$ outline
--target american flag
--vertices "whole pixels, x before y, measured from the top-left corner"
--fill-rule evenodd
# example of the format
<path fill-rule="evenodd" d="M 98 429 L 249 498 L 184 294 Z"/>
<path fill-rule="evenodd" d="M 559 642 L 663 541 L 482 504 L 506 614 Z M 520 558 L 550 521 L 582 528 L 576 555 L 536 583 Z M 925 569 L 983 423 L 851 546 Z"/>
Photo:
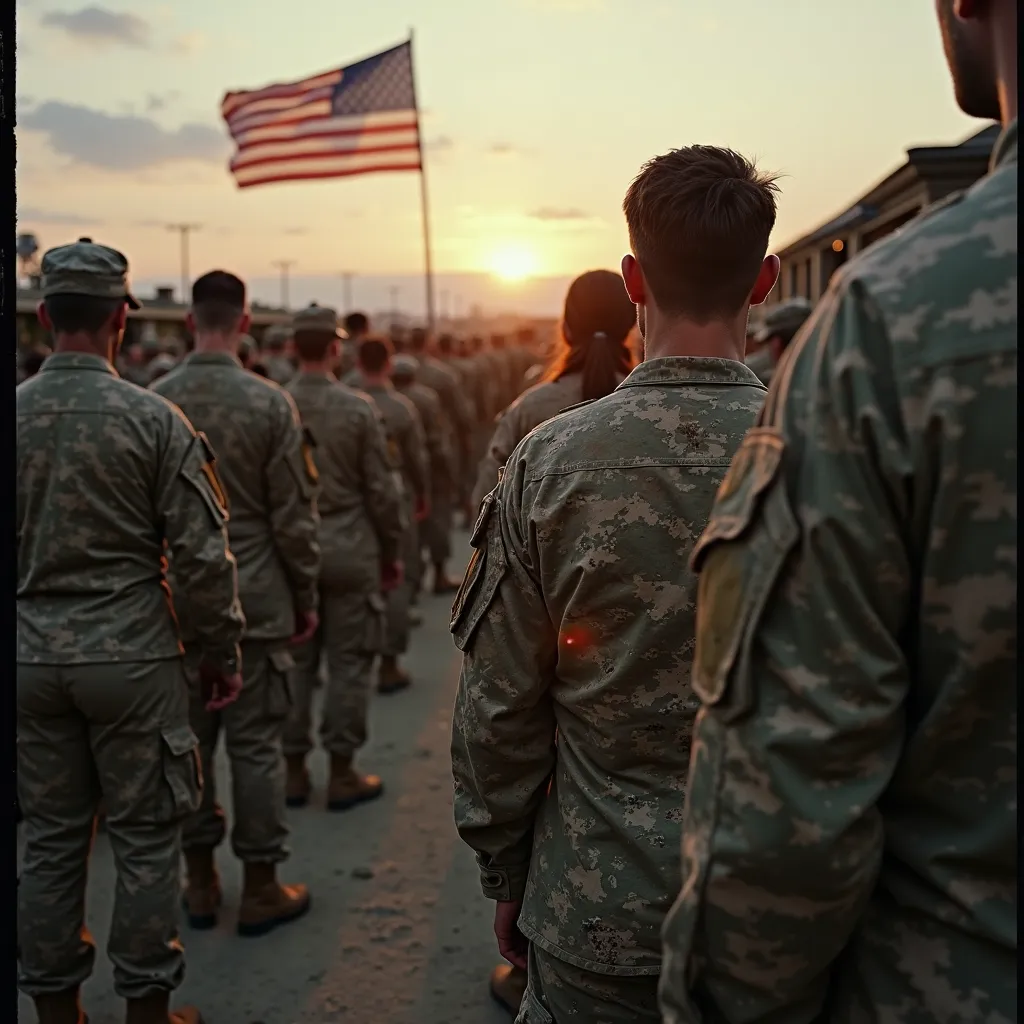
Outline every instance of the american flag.
<path fill-rule="evenodd" d="M 421 170 L 421 151 L 410 41 L 351 65 L 293 83 L 279 84 L 256 90 L 226 93 L 220 111 L 238 148 L 229 166 L 239 188 L 278 182 L 328 178 L 383 171 Z"/>

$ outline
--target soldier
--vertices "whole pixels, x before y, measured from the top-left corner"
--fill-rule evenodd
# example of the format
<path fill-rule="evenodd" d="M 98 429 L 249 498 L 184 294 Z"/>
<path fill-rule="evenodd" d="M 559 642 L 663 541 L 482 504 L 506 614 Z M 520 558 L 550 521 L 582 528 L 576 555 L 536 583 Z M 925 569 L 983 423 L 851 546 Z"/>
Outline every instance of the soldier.
<path fill-rule="evenodd" d="M 410 400 L 397 392 L 390 380 L 392 349 L 388 340 L 371 337 L 364 339 L 360 346 L 355 386 L 372 399 L 382 418 L 387 439 L 391 464 L 400 472 L 403 485 L 403 513 L 406 525 L 402 546 L 402 562 L 408 566 L 419 556 L 418 527 L 429 514 L 430 473 L 423 426 L 416 408 Z M 387 629 L 379 673 L 378 692 L 390 694 L 409 687 L 411 679 L 398 662 L 408 645 L 411 588 L 407 578 L 387 595 Z"/>
<path fill-rule="evenodd" d="M 472 499 L 473 508 L 478 508 L 486 495 L 497 483 L 499 471 L 520 441 L 538 425 L 579 402 L 603 397 L 611 392 L 630 370 L 632 359 L 626 343 L 636 322 L 636 311 L 626 292 L 620 275 L 610 271 L 591 271 L 580 276 L 571 285 L 566 296 L 562 327 L 563 349 L 543 381 L 524 393 L 503 412 L 494 430 L 485 457 L 481 460 Z"/>
<path fill-rule="evenodd" d="M 368 315 L 359 311 L 350 313 L 345 317 L 344 324 L 345 333 L 347 337 L 342 341 L 338 372 L 338 376 L 343 378 L 355 370 L 358 362 L 358 351 L 360 343 L 370 334 L 370 321 Z"/>
<path fill-rule="evenodd" d="M 807 299 L 798 296 L 779 303 L 764 313 L 761 324 L 752 337 L 753 342 L 760 347 L 747 359 L 747 365 L 754 371 L 765 386 L 769 385 L 775 369 L 794 336 L 811 314 L 813 306 Z"/>
<path fill-rule="evenodd" d="M 104 799 L 118 879 L 108 950 L 117 993 L 127 1001 L 127 1024 L 198 1024 L 201 1015 L 192 1007 L 168 1013 L 170 994 L 184 979 L 184 958 L 177 930 L 181 821 L 199 806 L 201 780 L 178 633 L 164 570 L 164 551 L 173 559 L 177 597 L 187 601 L 196 612 L 195 641 L 205 698 L 212 709 L 226 707 L 241 687 L 238 644 L 244 624 L 225 529 L 227 514 L 210 446 L 168 402 L 120 378 L 111 366 L 125 327 L 127 307 L 140 308 L 127 288 L 128 261 L 116 250 L 83 239 L 44 254 L 39 320 L 55 337 L 55 351 L 37 376 L 17 388 L 17 539 L 18 543 L 17 784 L 26 846 L 18 894 L 19 986 L 33 999 L 43 1024 L 83 1024 L 77 990 L 92 972 L 95 950 L 84 920 L 88 860 L 98 802 Z"/>
<path fill-rule="evenodd" d="M 1017 240 L 1016 3 L 939 0 L 938 13 L 959 104 L 968 115 L 1003 120 L 988 175 L 844 265 L 781 364 L 761 418 L 736 456 L 692 559 L 700 578 L 693 684 L 703 704 L 695 732 L 683 850 L 683 888 L 666 926 L 662 1003 L 666 1021 L 969 1022 L 1017 1022 L 1017 899 Z"/>
<path fill-rule="evenodd" d="M 178 365 L 179 360 L 167 353 L 160 353 L 149 363 L 149 377 L 150 385 L 164 376 Z"/>
<path fill-rule="evenodd" d="M 459 447 L 459 462 L 468 459 L 473 417 L 466 399 L 460 387 L 460 376 L 443 362 L 431 356 L 427 349 L 427 332 L 418 328 L 411 333 L 410 347 L 419 367 L 417 377 L 418 383 L 435 391 L 440 400 L 445 445 L 453 452 Z M 454 592 L 458 589 L 458 582 L 450 579 L 447 574 L 446 566 L 451 554 L 451 537 L 452 519 L 457 498 L 457 484 L 453 470 L 439 475 L 432 474 L 431 514 L 424 524 L 424 538 L 429 549 L 433 571 L 433 588 L 436 595 Z"/>
<path fill-rule="evenodd" d="M 184 845 L 188 877 L 185 899 L 191 926 L 201 930 L 215 926 L 222 895 L 214 853 L 225 837 L 225 816 L 217 800 L 212 767 L 214 751 L 223 730 L 231 772 L 233 806 L 232 851 L 243 863 L 244 881 L 236 931 L 253 937 L 304 914 L 310 904 L 306 886 L 282 886 L 277 879 L 277 865 L 288 858 L 283 731 L 289 708 L 289 677 L 294 664 L 289 645 L 307 641 L 317 629 L 319 560 L 315 505 L 316 472 L 291 398 L 280 386 L 242 369 L 235 352 L 250 323 L 244 282 L 230 273 L 213 270 L 195 281 L 187 321 L 196 343 L 195 351 L 176 369 L 156 383 L 154 390 L 176 404 L 209 439 L 216 452 L 231 511 L 228 533 L 238 564 L 239 590 L 247 624 L 242 646 L 245 683 L 240 700 L 222 714 L 209 712 L 201 702 L 197 678 L 192 677 L 191 721 L 198 736 L 206 784 L 201 809 L 185 824 Z M 183 609 L 182 623 L 193 623 L 192 609 Z"/>
<path fill-rule="evenodd" d="M 486 499 L 472 539 L 475 552 L 451 617 L 456 644 L 465 654 L 453 723 L 454 808 L 460 835 L 477 852 L 484 894 L 497 902 L 494 927 L 502 955 L 529 976 L 520 1022 L 660 1023 L 657 994 L 662 923 L 680 883 L 678 850 L 692 727 L 698 703 L 689 685 L 696 579 L 675 571 L 706 523 L 718 484 L 764 400 L 765 389 L 742 363 L 748 306 L 763 301 L 778 277 L 779 260 L 765 254 L 775 218 L 776 185 L 737 153 L 696 145 L 649 161 L 629 188 L 624 205 L 633 253 L 624 258 L 617 286 L 636 306 L 646 357 L 611 394 L 546 421 L 517 446 L 496 489 Z M 574 282 L 567 305 L 567 336 L 577 338 L 588 287 L 607 288 L 600 271 Z M 515 975 L 499 967 L 491 989 L 501 999 Z"/>
<path fill-rule="evenodd" d="M 297 651 L 291 715 L 285 733 L 288 806 L 306 806 L 311 788 L 306 760 L 312 748 L 311 696 L 325 655 L 327 672 L 320 736 L 330 758 L 327 809 L 340 812 L 382 794 L 380 778 L 361 775 L 353 767 L 354 755 L 366 742 L 368 701 L 374 660 L 384 649 L 386 603 L 382 595 L 401 582 L 400 548 L 405 534 L 401 485 L 390 463 L 381 417 L 370 399 L 337 382 L 331 368 L 338 363 L 341 338 L 334 309 L 313 305 L 295 316 L 293 327 L 300 370 L 287 387 L 313 440 L 319 487 L 321 565 L 320 584 L 321 625 L 312 640 Z"/>
<path fill-rule="evenodd" d="M 261 355 L 261 362 L 265 368 L 267 377 L 278 385 L 285 385 L 294 374 L 295 370 L 294 364 L 287 353 L 288 346 L 291 339 L 291 332 L 288 327 L 281 325 L 274 325 L 265 330 Z"/>

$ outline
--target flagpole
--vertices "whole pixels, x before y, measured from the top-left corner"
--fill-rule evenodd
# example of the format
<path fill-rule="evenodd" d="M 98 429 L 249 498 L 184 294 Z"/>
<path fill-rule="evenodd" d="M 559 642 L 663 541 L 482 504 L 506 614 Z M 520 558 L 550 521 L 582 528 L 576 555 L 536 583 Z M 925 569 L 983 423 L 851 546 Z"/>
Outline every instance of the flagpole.
<path fill-rule="evenodd" d="M 410 60 L 412 71 L 412 89 L 417 122 L 417 139 L 420 163 L 420 185 L 422 218 L 425 253 L 425 274 L 428 330 L 433 337 L 435 326 L 434 293 L 433 284 L 432 253 L 430 233 L 429 208 L 424 148 L 418 101 L 416 94 L 415 73 L 413 58 L 413 29 L 409 28 Z"/>

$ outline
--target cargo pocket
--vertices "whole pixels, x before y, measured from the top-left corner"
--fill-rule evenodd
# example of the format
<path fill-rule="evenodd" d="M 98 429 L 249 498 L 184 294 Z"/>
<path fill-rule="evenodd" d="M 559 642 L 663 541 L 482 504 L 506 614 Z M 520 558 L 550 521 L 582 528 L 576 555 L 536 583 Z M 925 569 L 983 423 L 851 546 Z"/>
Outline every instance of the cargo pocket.
<path fill-rule="evenodd" d="M 202 790 L 202 773 L 197 737 L 189 725 L 162 730 L 162 750 L 163 772 L 171 793 L 173 819 L 185 818 L 199 809 Z"/>
<path fill-rule="evenodd" d="M 690 566 L 699 574 L 693 688 L 706 706 L 714 707 L 725 722 L 737 720 L 751 710 L 756 698 L 749 663 L 753 635 L 787 559 L 799 540 L 799 525 L 791 509 L 781 471 L 785 445 L 779 434 L 768 428 L 755 428 L 748 433 L 720 486 L 708 524 L 694 550 Z"/>
<path fill-rule="evenodd" d="M 295 662 L 292 653 L 284 648 L 269 653 L 268 657 L 266 707 L 268 718 L 282 720 L 289 716 L 292 706 L 292 673 L 295 667 Z"/>
<path fill-rule="evenodd" d="M 459 650 L 465 652 L 477 626 L 495 597 L 499 586 L 508 568 L 498 521 L 492 523 L 496 494 L 493 490 L 484 500 L 470 540 L 473 552 L 462 583 L 453 604 L 450 623 L 450 631 Z"/>
<path fill-rule="evenodd" d="M 367 599 L 366 621 L 361 651 L 366 653 L 379 654 L 384 650 L 387 628 L 387 601 L 383 595 L 378 593 L 371 593 Z"/>

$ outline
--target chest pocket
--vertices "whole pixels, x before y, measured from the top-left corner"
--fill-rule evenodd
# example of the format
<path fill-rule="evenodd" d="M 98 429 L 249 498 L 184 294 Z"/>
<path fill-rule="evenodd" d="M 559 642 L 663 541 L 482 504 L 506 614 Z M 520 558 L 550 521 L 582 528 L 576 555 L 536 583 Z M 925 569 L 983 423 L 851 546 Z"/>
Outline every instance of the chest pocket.
<path fill-rule="evenodd" d="M 708 525 L 694 549 L 690 567 L 699 575 L 697 606 L 697 635 L 693 674 L 693 688 L 705 705 L 716 707 L 726 720 L 735 720 L 750 711 L 756 698 L 749 663 L 753 635 L 785 563 L 799 540 L 799 527 L 788 501 L 781 470 L 785 446 L 781 436 L 769 428 L 755 428 L 748 433 L 720 486 Z"/>
<path fill-rule="evenodd" d="M 476 628 L 496 596 L 499 586 L 507 571 L 507 562 L 497 514 L 495 513 L 496 491 L 492 491 L 484 500 L 471 536 L 472 555 L 464 579 L 456 596 L 451 613 L 450 629 L 459 650 L 466 651 Z"/>

